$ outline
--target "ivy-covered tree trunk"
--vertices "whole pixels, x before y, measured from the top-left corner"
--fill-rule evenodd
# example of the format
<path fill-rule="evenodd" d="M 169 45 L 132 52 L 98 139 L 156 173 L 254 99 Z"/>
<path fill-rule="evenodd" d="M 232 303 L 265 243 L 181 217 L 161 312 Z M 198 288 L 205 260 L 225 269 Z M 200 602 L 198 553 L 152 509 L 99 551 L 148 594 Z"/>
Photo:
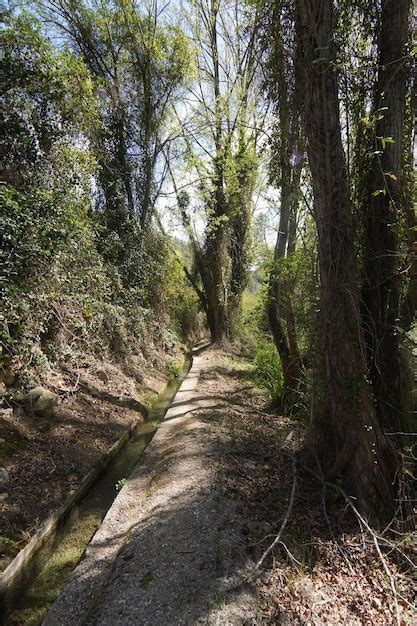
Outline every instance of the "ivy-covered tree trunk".
<path fill-rule="evenodd" d="M 224 228 L 218 227 L 209 236 L 206 242 L 206 246 L 204 258 L 204 268 L 202 277 L 207 303 L 207 318 L 210 331 L 213 342 L 220 342 L 224 339 L 230 337 L 228 313 L 229 280 L 227 275 L 230 268 L 230 259 L 228 255 L 226 234 Z"/>
<path fill-rule="evenodd" d="M 274 254 L 274 264 L 269 277 L 267 309 L 269 322 L 274 342 L 280 357 L 282 368 L 284 385 L 282 401 L 289 410 L 296 400 L 299 389 L 303 379 L 302 362 L 298 346 L 295 321 L 292 303 L 292 287 L 291 282 L 286 276 L 282 276 L 282 264 L 294 242 L 289 240 L 294 238 L 295 233 L 290 237 L 290 223 L 296 209 L 299 180 L 299 171 L 292 180 L 292 174 L 286 171 L 284 177 L 289 173 L 289 180 L 283 181 L 281 188 L 281 203 L 279 229 Z"/>
<path fill-rule="evenodd" d="M 231 265 L 229 309 L 230 331 L 233 336 L 236 324 L 242 313 L 242 297 L 248 281 L 248 270 L 250 262 L 250 233 L 253 211 L 253 197 L 258 171 L 258 162 L 256 154 L 256 143 L 253 137 L 248 137 L 246 127 L 247 123 L 246 102 L 240 117 L 239 141 L 237 153 L 233 157 L 233 162 L 236 188 L 230 193 L 229 250 Z"/>
<path fill-rule="evenodd" d="M 271 77 L 274 82 L 271 97 L 277 104 L 278 119 L 277 136 L 278 141 L 277 154 L 277 164 L 280 193 L 280 216 L 277 239 L 275 245 L 273 266 L 269 275 L 267 309 L 270 328 L 281 362 L 284 384 L 282 401 L 285 408 L 290 411 L 297 399 L 299 390 L 303 380 L 302 362 L 298 346 L 295 318 L 292 305 L 293 287 L 292 281 L 287 275 L 289 270 L 284 267 L 285 259 L 290 257 L 295 251 L 296 237 L 296 217 L 300 187 L 301 163 L 293 162 L 294 153 L 298 152 L 301 133 L 300 122 L 300 110 L 295 83 L 294 71 L 288 68 L 283 44 L 281 3 L 277 2 L 273 5 L 272 25 L 273 39 L 273 49 Z"/>
<path fill-rule="evenodd" d="M 358 282 L 353 228 L 345 159 L 342 145 L 338 93 L 338 78 L 334 45 L 335 17 L 333 0 L 297 0 L 297 31 L 300 56 L 299 61 L 300 81 L 304 87 L 305 109 L 305 124 L 314 195 L 314 210 L 318 233 L 320 272 L 320 286 L 321 348 L 323 352 L 329 410 L 323 414 L 317 410 L 310 426 L 310 442 L 325 474 L 331 478 L 341 477 L 349 493 L 355 496 L 358 508 L 376 524 L 390 517 L 394 509 L 394 493 L 396 462 L 394 453 L 377 419 L 367 378 L 366 354 L 361 325 Z"/>
<path fill-rule="evenodd" d="M 370 150 L 373 154 L 366 180 L 366 192 L 364 200 L 365 228 L 363 300 L 363 318 L 371 376 L 378 414 L 385 429 L 392 431 L 403 431 L 404 409 L 402 398 L 401 361 L 399 348 L 398 329 L 400 314 L 400 294 L 401 284 L 398 236 L 399 215 L 404 211 L 404 197 L 402 193 L 402 177 L 404 120 L 408 73 L 408 64 L 405 60 L 409 25 L 410 0 L 382 0 L 378 52 L 378 74 L 374 100 L 374 114 L 377 120 L 373 140 Z"/>

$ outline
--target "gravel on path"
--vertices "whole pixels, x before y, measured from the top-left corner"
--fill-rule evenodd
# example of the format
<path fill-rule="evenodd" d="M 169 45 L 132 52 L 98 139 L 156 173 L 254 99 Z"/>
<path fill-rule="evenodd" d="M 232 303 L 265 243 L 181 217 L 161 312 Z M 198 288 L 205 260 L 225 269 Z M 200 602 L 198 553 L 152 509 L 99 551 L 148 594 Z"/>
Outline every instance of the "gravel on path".
<path fill-rule="evenodd" d="M 255 600 L 251 589 L 234 592 L 239 567 L 243 560 L 240 529 L 243 523 L 237 505 L 225 495 L 218 473 L 221 455 L 217 442 L 220 406 L 227 408 L 227 399 L 219 401 L 219 396 L 211 393 L 200 374 L 208 370 L 216 356 L 215 350 L 208 349 L 194 356 L 192 368 L 180 388 L 171 407 L 141 461 L 120 492 L 88 548 L 85 558 L 75 570 L 68 584 L 50 610 L 43 626 L 74 626 L 83 624 L 102 626 L 158 626 L 186 624 L 230 625 L 258 623 L 252 613 Z"/>

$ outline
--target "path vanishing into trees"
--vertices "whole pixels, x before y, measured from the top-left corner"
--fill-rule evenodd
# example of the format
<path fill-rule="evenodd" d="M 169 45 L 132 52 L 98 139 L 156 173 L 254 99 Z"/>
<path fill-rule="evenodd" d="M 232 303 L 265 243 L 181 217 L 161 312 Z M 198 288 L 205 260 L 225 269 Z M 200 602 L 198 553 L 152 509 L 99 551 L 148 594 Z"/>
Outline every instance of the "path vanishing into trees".
<path fill-rule="evenodd" d="M 2 5 L 2 106 L 5 132 L 0 153 L 0 235 L 4 249 L 0 365 L 0 626 L 45 626 L 219 624 L 358 625 L 417 624 L 415 596 L 416 547 L 417 315 L 417 222 L 415 184 L 416 52 L 412 0 L 186 0 L 179 2 L 120 0 L 6 0 Z M 195 348 L 192 368 L 185 380 L 184 354 L 204 336 L 212 344 Z M 163 412 L 183 382 L 162 423 Z"/>

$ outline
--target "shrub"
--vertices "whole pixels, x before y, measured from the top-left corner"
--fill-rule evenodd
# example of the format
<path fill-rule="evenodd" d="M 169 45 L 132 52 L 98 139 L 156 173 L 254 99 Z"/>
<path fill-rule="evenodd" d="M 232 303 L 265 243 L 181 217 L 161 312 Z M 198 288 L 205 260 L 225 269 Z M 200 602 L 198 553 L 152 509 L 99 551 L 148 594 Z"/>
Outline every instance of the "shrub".
<path fill-rule="evenodd" d="M 281 364 L 278 354 L 273 343 L 265 341 L 258 344 L 256 348 L 254 362 L 255 370 L 254 368 L 255 381 L 258 386 L 266 391 L 270 397 L 272 404 L 276 406 L 280 403 L 283 387 L 283 378 Z"/>

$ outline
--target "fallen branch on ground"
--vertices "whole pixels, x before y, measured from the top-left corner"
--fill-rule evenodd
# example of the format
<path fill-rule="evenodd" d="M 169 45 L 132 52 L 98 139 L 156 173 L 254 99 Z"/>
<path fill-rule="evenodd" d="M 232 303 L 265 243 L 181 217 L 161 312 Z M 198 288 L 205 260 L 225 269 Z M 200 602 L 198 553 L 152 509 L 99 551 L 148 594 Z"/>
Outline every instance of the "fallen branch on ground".
<path fill-rule="evenodd" d="M 286 513 L 282 522 L 278 533 L 273 541 L 264 553 L 247 579 L 247 581 L 252 581 L 259 571 L 267 557 L 277 544 L 283 544 L 281 537 L 290 517 L 294 504 L 297 481 L 297 472 L 295 456 L 292 454 L 292 463 L 293 479 L 291 493 L 289 502 Z M 288 553 L 289 552 L 287 548 L 285 547 Z"/>
<path fill-rule="evenodd" d="M 388 578 L 394 601 L 395 613 L 395 618 L 397 626 L 401 626 L 401 621 L 398 600 L 399 595 L 397 591 L 393 575 L 382 553 L 378 540 L 381 539 L 373 530 L 369 525 L 365 518 L 361 515 L 346 492 L 339 486 L 326 481 L 312 469 L 303 465 L 303 468 L 314 476 L 318 480 L 339 491 L 345 499 L 346 503 L 351 509 L 355 515 L 361 528 L 361 532 L 364 534 L 363 527 L 370 534 L 375 548 L 384 570 Z M 394 549 L 397 547 L 393 544 L 390 546 Z"/>

